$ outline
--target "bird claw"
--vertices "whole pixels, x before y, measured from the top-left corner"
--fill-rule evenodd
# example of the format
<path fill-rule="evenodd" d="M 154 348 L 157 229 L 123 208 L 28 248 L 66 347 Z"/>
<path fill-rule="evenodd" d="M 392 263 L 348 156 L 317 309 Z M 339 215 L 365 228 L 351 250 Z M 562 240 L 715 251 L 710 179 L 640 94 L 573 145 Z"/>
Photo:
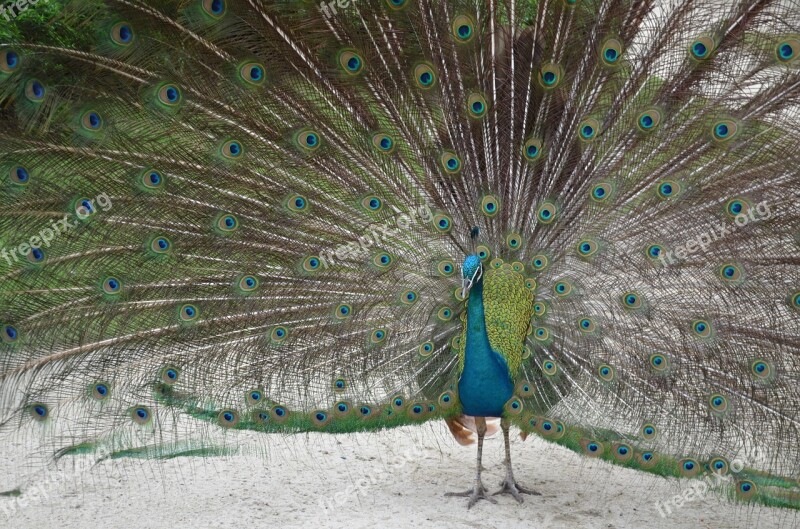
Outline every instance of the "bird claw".
<path fill-rule="evenodd" d="M 487 490 L 480 481 L 477 481 L 473 489 L 462 492 L 452 492 L 444 494 L 447 497 L 469 497 L 468 508 L 469 509 L 481 499 L 486 500 L 492 503 L 497 504 L 496 500 L 487 494 Z"/>
<path fill-rule="evenodd" d="M 501 494 L 511 494 L 521 505 L 524 501 L 521 495 L 524 494 L 536 496 L 541 496 L 541 493 L 531 489 L 528 489 L 516 483 L 514 479 L 506 478 L 501 484 L 501 489 L 491 495 L 493 496 Z"/>

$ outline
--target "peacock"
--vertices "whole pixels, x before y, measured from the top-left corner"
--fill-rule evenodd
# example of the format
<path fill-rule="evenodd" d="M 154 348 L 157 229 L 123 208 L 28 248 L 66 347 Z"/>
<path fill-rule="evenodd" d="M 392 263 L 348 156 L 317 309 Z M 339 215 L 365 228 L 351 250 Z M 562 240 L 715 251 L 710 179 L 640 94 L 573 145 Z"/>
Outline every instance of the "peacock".
<path fill-rule="evenodd" d="M 487 431 L 503 430 L 506 474 L 499 491 L 518 500 L 539 493 L 516 480 L 509 451 L 511 426 L 594 459 L 663 476 L 713 480 L 716 493 L 747 505 L 800 509 L 800 5 L 796 0 L 57 0 L 12 12 L 0 48 L 0 433 L 6 443 L 23 441 L 28 452 L 55 461 L 83 454 L 150 459 L 223 454 L 231 450 L 234 430 L 270 435 L 372 431 L 444 420 L 464 445 L 477 438 L 477 466 L 469 490 L 449 495 L 497 502 L 482 480 L 482 448 Z M 23 22 L 47 9 L 47 25 Z"/>

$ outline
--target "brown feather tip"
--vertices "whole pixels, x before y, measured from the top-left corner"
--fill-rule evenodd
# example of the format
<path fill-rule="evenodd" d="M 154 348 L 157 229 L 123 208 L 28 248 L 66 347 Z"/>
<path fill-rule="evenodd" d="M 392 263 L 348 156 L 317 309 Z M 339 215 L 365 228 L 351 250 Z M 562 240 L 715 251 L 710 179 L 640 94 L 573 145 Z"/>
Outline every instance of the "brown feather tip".
<path fill-rule="evenodd" d="M 460 417 L 446 419 L 447 425 L 456 441 L 463 446 L 467 446 L 475 443 L 477 430 L 474 417 L 465 415 L 458 416 Z M 490 437 L 499 431 L 500 418 L 486 418 L 487 429 L 485 437 Z"/>

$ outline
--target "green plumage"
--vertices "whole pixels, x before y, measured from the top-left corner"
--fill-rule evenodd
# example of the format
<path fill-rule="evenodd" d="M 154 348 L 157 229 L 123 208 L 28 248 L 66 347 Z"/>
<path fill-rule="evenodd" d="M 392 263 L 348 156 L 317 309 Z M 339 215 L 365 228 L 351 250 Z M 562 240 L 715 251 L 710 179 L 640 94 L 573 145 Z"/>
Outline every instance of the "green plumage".
<path fill-rule="evenodd" d="M 133 1 L 64 1 L 44 27 L 22 16 L 0 46 L 0 434 L 31 442 L 31 453 L 65 455 L 101 450 L 110 455 L 155 458 L 229 453 L 224 431 L 348 433 L 461 416 L 458 385 L 467 355 L 466 306 L 458 275 L 466 256 L 477 255 L 483 267 L 486 334 L 492 349 L 504 357 L 515 388 L 503 420 L 588 456 L 666 476 L 697 477 L 710 470 L 735 474 L 723 492 L 742 501 L 798 509 L 800 390 L 800 177 L 800 128 L 800 3 L 790 1 L 512 0 L 501 2 L 357 1 L 342 9 L 313 2 Z"/>

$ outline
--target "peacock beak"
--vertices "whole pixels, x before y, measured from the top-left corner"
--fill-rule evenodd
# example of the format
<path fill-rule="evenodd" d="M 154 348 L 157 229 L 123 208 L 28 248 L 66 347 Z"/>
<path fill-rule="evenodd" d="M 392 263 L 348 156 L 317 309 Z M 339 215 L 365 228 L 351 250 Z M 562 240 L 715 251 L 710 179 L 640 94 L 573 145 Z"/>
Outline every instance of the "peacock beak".
<path fill-rule="evenodd" d="M 474 284 L 479 280 L 482 275 L 482 268 L 480 265 L 476 270 L 471 278 L 462 277 L 462 298 L 466 298 L 467 294 Z"/>

